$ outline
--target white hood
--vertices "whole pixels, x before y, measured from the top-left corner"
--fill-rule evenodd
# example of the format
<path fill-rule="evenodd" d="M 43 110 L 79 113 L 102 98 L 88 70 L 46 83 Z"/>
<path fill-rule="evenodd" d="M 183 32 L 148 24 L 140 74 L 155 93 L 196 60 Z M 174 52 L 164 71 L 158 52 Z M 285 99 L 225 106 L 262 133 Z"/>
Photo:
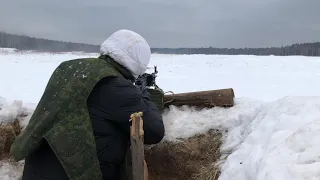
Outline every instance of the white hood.
<path fill-rule="evenodd" d="M 114 59 L 117 62 L 129 70 L 136 79 L 140 75 L 141 75 L 145 72 L 150 61 L 151 51 L 150 47 L 145 39 L 140 35 L 132 31 L 124 29 L 117 31 L 111 35 L 108 39 L 103 42 L 100 47 L 100 53 L 103 55 L 108 55 Z"/>

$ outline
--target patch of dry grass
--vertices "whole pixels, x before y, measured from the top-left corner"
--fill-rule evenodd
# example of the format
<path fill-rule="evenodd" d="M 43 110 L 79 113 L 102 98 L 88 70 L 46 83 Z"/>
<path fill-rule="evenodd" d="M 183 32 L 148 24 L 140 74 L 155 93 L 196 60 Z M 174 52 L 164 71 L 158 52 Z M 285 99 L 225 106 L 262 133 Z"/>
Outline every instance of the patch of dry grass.
<path fill-rule="evenodd" d="M 222 137 L 221 133 L 216 130 L 211 130 L 204 134 L 198 135 L 190 138 L 178 143 L 162 142 L 150 148 L 145 148 L 145 158 L 148 165 L 149 177 L 150 180 L 214 180 L 218 179 L 220 173 L 218 168 L 215 164 L 219 161 L 220 155 L 221 137 Z"/>
<path fill-rule="evenodd" d="M 4 124 L 0 124 L 0 160 L 2 160 L 9 157 L 10 148 L 15 139 L 15 137 L 19 135 L 21 132 L 21 128 L 18 120 L 16 118 L 13 122 L 13 123 Z"/>

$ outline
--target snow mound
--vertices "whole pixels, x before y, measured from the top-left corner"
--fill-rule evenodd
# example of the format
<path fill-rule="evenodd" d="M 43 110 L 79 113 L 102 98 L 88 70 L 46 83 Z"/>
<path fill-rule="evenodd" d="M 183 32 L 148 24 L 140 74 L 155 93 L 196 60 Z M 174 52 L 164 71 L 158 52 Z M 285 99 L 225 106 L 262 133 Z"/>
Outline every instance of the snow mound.
<path fill-rule="evenodd" d="M 5 123 L 12 123 L 14 119 L 18 116 L 19 111 L 22 107 L 22 101 L 14 101 L 11 106 L 7 105 L 7 104 L 2 107 L 0 111 L 0 124 Z"/>
<path fill-rule="evenodd" d="M 19 162 L 15 163 L 13 163 L 5 161 L 1 161 L 0 164 L 0 180 L 18 180 L 22 175 L 24 163 L 24 161 Z"/>
<path fill-rule="evenodd" d="M 165 141 L 180 141 L 180 139 L 188 138 L 201 133 L 209 131 L 211 129 L 217 129 L 225 131 L 229 131 L 229 135 L 228 140 L 234 142 L 239 139 L 239 136 L 253 119 L 260 110 L 262 103 L 261 101 L 256 101 L 243 98 L 241 99 L 236 99 L 233 107 L 229 108 L 216 107 L 207 109 L 197 110 L 193 107 L 185 106 L 180 107 L 172 106 L 164 111 L 163 116 L 164 123 L 166 130 L 166 134 L 164 138 Z M 229 144 L 228 146 L 233 146 Z"/>
<path fill-rule="evenodd" d="M 0 96 L 0 125 L 3 124 L 13 123 L 14 120 L 17 119 L 19 120 L 20 126 L 23 130 L 28 123 L 31 117 L 34 110 L 34 109 L 29 107 L 30 105 L 26 104 L 29 106 L 23 106 L 23 102 L 21 101 L 16 100 L 11 103 L 11 104 L 6 101 L 6 99 Z"/>
<path fill-rule="evenodd" d="M 294 180 L 319 179 L 320 175 L 320 171 L 319 167 L 320 163 L 320 147 L 319 143 L 320 139 L 320 97 L 286 97 L 269 104 L 265 104 L 261 110 L 245 130 L 239 133 L 239 138 L 244 140 L 227 159 L 222 166 L 222 172 L 219 180 L 282 180 L 287 179 Z M 227 141 L 223 144 L 233 144 Z"/>

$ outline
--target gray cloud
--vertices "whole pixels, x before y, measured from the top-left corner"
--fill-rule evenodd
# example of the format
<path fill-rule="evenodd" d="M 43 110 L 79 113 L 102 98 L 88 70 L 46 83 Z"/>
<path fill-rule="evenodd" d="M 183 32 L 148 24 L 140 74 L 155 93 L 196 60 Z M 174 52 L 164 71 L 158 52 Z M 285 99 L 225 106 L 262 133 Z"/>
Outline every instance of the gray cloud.
<path fill-rule="evenodd" d="M 90 1 L 86 0 L 70 0 L 66 1 L 58 0 L 52 1 L 30 0 L 26 1 L 16 0 L 1 0 L 0 13 L 0 30 L 8 32 L 67 41 L 83 42 L 93 44 L 99 44 L 107 38 L 110 34 L 119 29 L 124 28 L 133 30 L 145 37 L 152 47 L 204 47 L 208 46 L 221 47 L 255 47 L 278 46 L 294 43 L 320 41 L 320 12 L 318 8 L 320 4 L 320 0 L 265 0 L 261 1 L 251 0 L 226 0 L 222 1 L 214 0 L 173 0 L 169 1 L 159 0 L 142 0 L 138 1 L 126 0 L 109 1 L 101 0 Z"/>

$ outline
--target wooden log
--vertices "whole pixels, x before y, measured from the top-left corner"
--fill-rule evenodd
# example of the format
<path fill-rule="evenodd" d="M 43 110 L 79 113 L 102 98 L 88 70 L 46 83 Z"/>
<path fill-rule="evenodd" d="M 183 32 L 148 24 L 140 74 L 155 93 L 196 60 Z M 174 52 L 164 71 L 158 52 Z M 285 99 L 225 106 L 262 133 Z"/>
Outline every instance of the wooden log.
<path fill-rule="evenodd" d="M 164 106 L 167 107 L 171 105 L 178 106 L 186 105 L 200 107 L 208 107 L 208 108 L 216 106 L 225 107 L 232 107 L 234 104 L 234 96 L 235 98 L 234 92 L 232 88 L 227 88 L 229 89 L 223 89 L 204 91 L 193 92 L 174 94 L 169 94 L 164 96 Z"/>
<path fill-rule="evenodd" d="M 143 121 L 141 117 L 143 115 L 142 112 L 138 112 L 140 113 L 136 113 L 132 114 L 130 118 L 131 118 L 132 124 L 130 132 L 131 149 L 132 165 L 132 180 L 146 180 L 148 179 L 147 168 L 146 163 L 144 159 L 144 138 L 143 125 Z"/>

